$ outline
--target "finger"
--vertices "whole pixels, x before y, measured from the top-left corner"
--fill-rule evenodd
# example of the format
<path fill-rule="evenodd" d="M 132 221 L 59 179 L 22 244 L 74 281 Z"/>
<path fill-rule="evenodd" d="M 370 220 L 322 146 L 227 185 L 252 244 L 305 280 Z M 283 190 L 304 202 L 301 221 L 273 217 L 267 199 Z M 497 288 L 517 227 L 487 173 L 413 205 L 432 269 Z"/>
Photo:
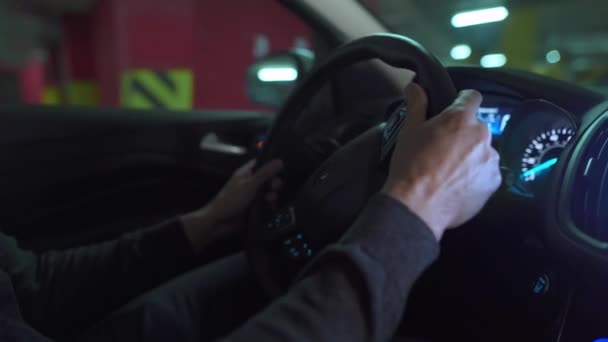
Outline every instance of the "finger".
<path fill-rule="evenodd" d="M 484 136 L 483 134 L 484 141 L 486 144 L 492 148 L 492 144 L 493 138 L 491 130 L 488 124 L 485 123 L 480 121 L 480 122 L 484 129 Z"/>
<path fill-rule="evenodd" d="M 410 125 L 412 124 L 424 122 L 426 120 L 426 116 L 428 105 L 428 98 L 423 88 L 419 85 L 415 83 L 410 83 L 406 89 L 405 98 L 406 96 L 408 114 L 405 123 Z"/>
<path fill-rule="evenodd" d="M 252 159 L 240 167 L 235 171 L 235 175 L 239 175 L 248 174 L 252 173 L 253 168 L 255 167 L 256 161 L 255 159 Z"/>
<path fill-rule="evenodd" d="M 494 164 L 499 170 L 500 162 L 501 158 L 500 155 L 496 149 L 492 147 L 490 147 L 490 162 Z"/>
<path fill-rule="evenodd" d="M 283 181 L 279 178 L 274 178 L 276 179 L 273 179 L 270 185 L 270 190 L 272 191 L 276 191 L 280 190 L 283 185 Z"/>
<path fill-rule="evenodd" d="M 490 171 L 491 191 L 494 192 L 501 186 L 502 182 L 502 175 L 500 169 L 500 156 L 498 152 L 494 148 L 490 148 L 489 153 L 489 161 Z"/>
<path fill-rule="evenodd" d="M 472 120 L 478 121 L 477 114 L 483 100 L 482 94 L 475 90 L 464 90 L 459 93 L 457 97 L 453 103 L 446 111 L 455 113 L 459 115 L 463 115 L 467 117 L 467 119 Z"/>
<path fill-rule="evenodd" d="M 273 178 L 277 176 L 279 172 L 283 169 L 284 165 L 281 160 L 276 159 L 269 162 L 264 165 L 256 172 L 254 176 L 257 184 L 262 184 Z"/>

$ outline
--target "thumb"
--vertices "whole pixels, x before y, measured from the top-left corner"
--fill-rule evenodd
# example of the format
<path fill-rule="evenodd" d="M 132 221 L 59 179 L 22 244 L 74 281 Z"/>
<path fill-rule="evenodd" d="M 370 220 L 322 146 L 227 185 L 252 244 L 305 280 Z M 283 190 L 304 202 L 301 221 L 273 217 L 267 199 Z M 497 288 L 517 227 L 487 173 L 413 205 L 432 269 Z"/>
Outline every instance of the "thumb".
<path fill-rule="evenodd" d="M 426 120 L 426 115 L 428 103 L 428 99 L 424 89 L 415 83 L 410 83 L 406 89 L 405 93 L 405 97 L 407 105 L 407 112 L 403 127 L 401 130 L 399 139 L 407 131 L 418 126 Z"/>
<path fill-rule="evenodd" d="M 267 163 L 258 169 L 254 176 L 256 184 L 260 185 L 264 183 L 277 176 L 279 172 L 281 172 L 284 166 L 283 161 L 276 159 Z"/>
<path fill-rule="evenodd" d="M 243 165 L 234 172 L 234 175 L 238 175 L 251 174 L 254 167 L 256 163 L 256 159 L 252 159 L 245 164 Z"/>

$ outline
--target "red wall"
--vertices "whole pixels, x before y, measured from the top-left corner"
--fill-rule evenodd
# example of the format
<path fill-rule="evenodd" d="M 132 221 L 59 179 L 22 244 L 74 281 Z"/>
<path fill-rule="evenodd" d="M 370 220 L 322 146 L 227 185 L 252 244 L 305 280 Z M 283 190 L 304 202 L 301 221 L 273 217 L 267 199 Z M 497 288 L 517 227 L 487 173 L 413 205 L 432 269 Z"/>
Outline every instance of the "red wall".
<path fill-rule="evenodd" d="M 270 51 L 280 51 L 293 47 L 296 39 L 302 37 L 309 41 L 310 33 L 305 24 L 274 0 L 253 0 L 251 1 L 240 1 L 240 6 L 234 6 L 235 1 L 200 1 L 197 8 L 195 42 L 196 106 L 210 108 L 224 108 L 232 102 L 237 108 L 247 107 L 250 103 L 246 96 L 245 80 L 246 76 L 246 69 L 255 59 L 254 53 L 256 37 L 263 36 L 268 37 Z M 206 10 L 212 4 L 213 11 Z"/>
<path fill-rule="evenodd" d="M 194 72 L 194 105 L 198 108 L 244 109 L 253 107 L 246 95 L 245 80 L 247 66 L 255 60 L 254 52 L 256 37 L 262 35 L 268 37 L 269 47 L 268 52 L 291 48 L 298 38 L 308 44 L 310 33 L 306 26 L 275 0 L 243 0 L 237 1 L 193 0 L 99 0 L 92 14 L 66 22 L 70 51 L 70 66 L 73 70 L 71 77 L 95 77 L 99 84 L 102 103 L 106 105 L 119 105 L 120 75 L 129 69 L 144 68 L 159 70 L 174 68 L 188 68 Z"/>
<path fill-rule="evenodd" d="M 310 46 L 310 30 L 302 21 L 274 0 L 97 0 L 94 9 L 88 14 L 64 18 L 65 38 L 61 49 L 52 51 L 46 70 L 41 70 L 35 64 L 25 69 L 22 75 L 22 93 L 25 101 L 34 102 L 39 101 L 42 86 L 40 78 L 46 77 L 46 85 L 56 85 L 59 78 L 80 81 L 91 81 L 97 86 L 102 105 L 116 106 L 120 104 L 120 76 L 129 69 L 146 68 L 160 70 L 175 68 L 184 68 L 192 70 L 194 77 L 194 104 L 196 108 L 240 109 L 255 108 L 247 98 L 245 86 L 246 69 L 259 55 L 289 49 L 298 41 L 300 45 Z M 379 8 L 380 0 L 364 0 L 371 9 Z M 66 71 L 57 69 L 58 65 L 65 67 Z"/>

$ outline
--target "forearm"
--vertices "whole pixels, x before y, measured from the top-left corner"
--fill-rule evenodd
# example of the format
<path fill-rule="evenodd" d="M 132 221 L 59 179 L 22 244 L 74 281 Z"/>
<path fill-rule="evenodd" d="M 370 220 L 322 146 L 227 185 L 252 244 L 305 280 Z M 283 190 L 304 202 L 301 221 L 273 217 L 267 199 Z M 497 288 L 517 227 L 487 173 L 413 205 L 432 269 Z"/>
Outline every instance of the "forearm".
<path fill-rule="evenodd" d="M 182 225 L 187 239 L 191 247 L 196 254 L 200 253 L 215 241 L 221 238 L 221 229 L 217 229 L 218 222 L 219 220 L 210 206 L 208 206 L 199 210 L 188 213 L 179 217 L 179 219 Z"/>
<path fill-rule="evenodd" d="M 384 196 L 378 196 L 373 199 L 357 222 L 339 243 L 327 249 L 308 269 L 300 282 L 288 293 L 228 338 L 232 341 L 246 340 L 327 341 L 386 341 L 391 337 L 399 323 L 410 289 L 423 271 L 432 263 L 438 252 L 437 242 L 428 227 L 402 205 Z"/>
<path fill-rule="evenodd" d="M 39 330 L 50 335 L 78 326 L 85 326 L 100 318 L 135 296 L 177 275 L 194 266 L 194 255 L 178 221 L 171 221 L 152 228 L 128 235 L 119 239 L 97 245 L 56 252 L 45 253 L 37 257 L 33 278 L 36 283 L 28 285 L 29 289 L 22 291 L 22 307 L 27 320 Z"/>

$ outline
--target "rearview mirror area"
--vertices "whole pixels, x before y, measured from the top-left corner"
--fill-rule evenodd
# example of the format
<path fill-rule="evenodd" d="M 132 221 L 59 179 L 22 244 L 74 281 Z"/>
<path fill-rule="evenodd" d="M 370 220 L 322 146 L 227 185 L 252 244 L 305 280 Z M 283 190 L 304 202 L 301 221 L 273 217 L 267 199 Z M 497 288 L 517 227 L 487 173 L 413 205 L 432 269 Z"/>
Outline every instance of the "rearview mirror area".
<path fill-rule="evenodd" d="M 267 56 L 259 59 L 248 68 L 247 75 L 247 92 L 250 99 L 255 103 L 272 108 L 279 108 L 287 98 L 295 86 L 312 67 L 314 62 L 314 52 L 304 49 L 293 49 L 295 50 L 286 51 Z"/>

